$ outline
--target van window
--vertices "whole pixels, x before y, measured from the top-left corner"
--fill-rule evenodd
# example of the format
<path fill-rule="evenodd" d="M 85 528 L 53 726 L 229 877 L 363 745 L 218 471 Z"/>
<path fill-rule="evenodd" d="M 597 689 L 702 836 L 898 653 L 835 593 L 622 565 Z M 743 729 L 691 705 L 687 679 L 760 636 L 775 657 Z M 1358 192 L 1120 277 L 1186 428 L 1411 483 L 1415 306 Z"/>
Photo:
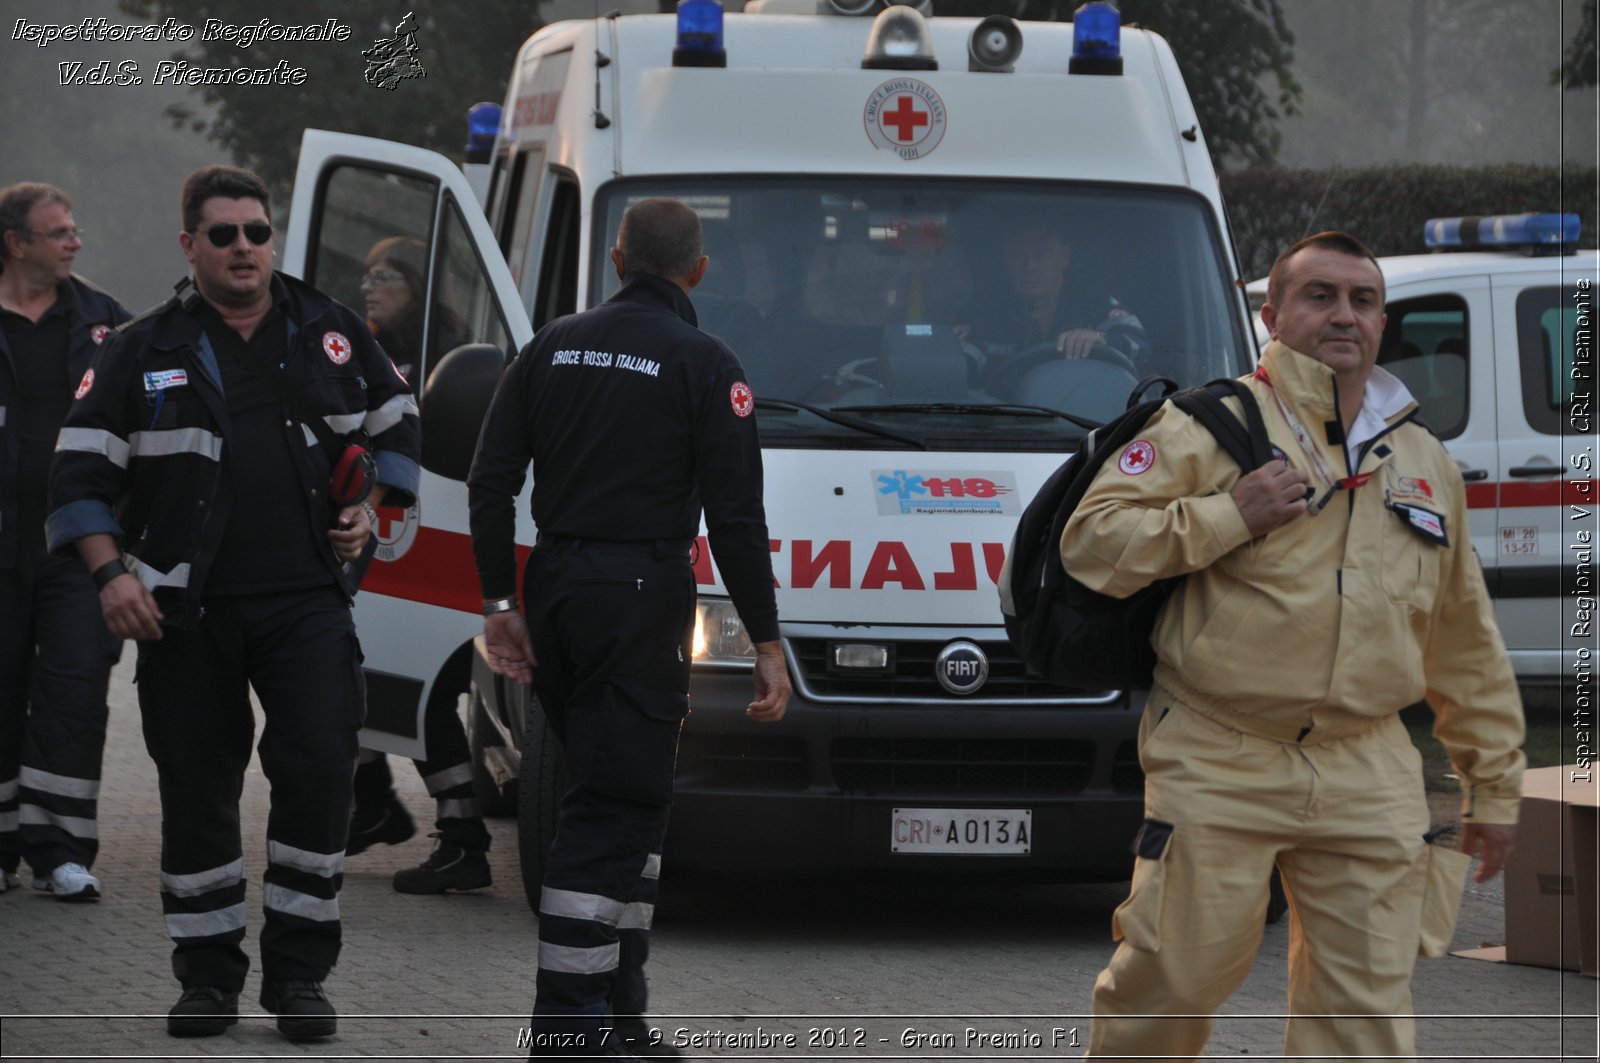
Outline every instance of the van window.
<path fill-rule="evenodd" d="M 433 179 L 354 164 L 334 168 L 326 175 L 320 215 L 313 220 L 305 279 L 327 294 L 368 317 L 374 335 L 400 371 L 417 388 L 424 334 L 428 260 L 438 187 Z"/>
<path fill-rule="evenodd" d="M 454 197 L 447 193 L 442 218 L 438 262 L 429 322 L 429 368 L 455 347 L 465 344 L 490 344 L 504 351 L 508 360 L 515 355 L 510 339 L 510 334 L 488 282 L 487 275 Z"/>
<path fill-rule="evenodd" d="M 575 312 L 577 308 L 578 242 L 580 227 L 578 188 L 570 179 L 560 178 L 555 188 L 545 240 L 539 277 L 539 289 L 533 304 L 533 327 L 537 330 L 551 320 Z"/>
<path fill-rule="evenodd" d="M 1187 385 L 1246 371 L 1249 357 L 1240 307 L 1210 208 L 1200 196 L 1166 190 L 949 179 L 804 177 L 632 179 L 610 183 L 598 192 L 589 264 L 591 300 L 605 299 L 618 285 L 605 251 L 614 243 L 623 211 L 646 196 L 669 195 L 688 202 L 701 217 L 711 267 L 691 297 L 703 329 L 724 339 L 741 359 L 761 406 L 765 445 L 815 447 L 886 445 L 883 441 L 781 403 L 799 403 L 852 413 L 942 448 L 1060 449 L 1085 431 L 1060 413 L 1101 422 L 1121 411 L 1139 379 L 1159 372 Z"/>
<path fill-rule="evenodd" d="M 1568 299 L 1563 301 L 1559 286 L 1548 286 L 1523 290 L 1515 302 L 1524 409 L 1529 425 L 1541 434 L 1560 435 L 1573 429 L 1569 417 L 1578 380 L 1573 375 L 1576 360 L 1579 305 Z M 1592 386 L 1586 386 L 1585 391 L 1592 392 Z"/>
<path fill-rule="evenodd" d="M 1377 364 L 1397 376 L 1419 402 L 1419 417 L 1443 439 L 1454 438 L 1462 433 L 1467 425 L 1470 388 L 1469 325 L 1466 301 L 1452 294 L 1391 302 L 1386 308 L 1388 319 Z"/>

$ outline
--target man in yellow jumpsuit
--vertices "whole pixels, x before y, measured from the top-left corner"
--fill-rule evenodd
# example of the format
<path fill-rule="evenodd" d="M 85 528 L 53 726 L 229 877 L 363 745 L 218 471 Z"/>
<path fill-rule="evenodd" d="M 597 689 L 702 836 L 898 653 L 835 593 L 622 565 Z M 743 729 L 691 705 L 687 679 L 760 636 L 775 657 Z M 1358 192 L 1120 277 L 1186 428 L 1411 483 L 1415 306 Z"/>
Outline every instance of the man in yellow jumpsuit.
<path fill-rule="evenodd" d="M 1076 578 L 1105 594 L 1126 595 L 1158 579 L 1185 575 L 1152 633 L 1159 663 L 1139 735 L 1147 803 L 1131 892 L 1112 920 L 1119 948 L 1095 984 L 1090 1057 L 1189 1059 L 1203 1054 L 1215 1010 L 1246 977 L 1261 937 L 1271 868 L 1281 867 L 1293 911 L 1285 1054 L 1303 1059 L 1410 1058 L 1414 1050 L 1410 981 L 1420 942 L 1449 937 L 1468 858 L 1425 845 L 1429 822 L 1418 755 L 1397 715 L 1424 696 L 1463 786 L 1461 853 L 1480 856 L 1479 882 L 1499 872 L 1511 847 L 1520 791 L 1523 727 L 1518 693 L 1469 535 L 1462 477 L 1436 438 L 1411 419 L 1417 405 L 1398 379 L 1374 366 L 1385 322 L 1382 272 L 1363 244 L 1344 233 L 1321 233 L 1293 246 L 1274 263 L 1262 316 L 1273 337 L 1250 384 L 1280 459 L 1243 476 L 1199 423 L 1167 405 L 1119 458 L 1109 459 L 1062 535 L 1062 560 Z"/>

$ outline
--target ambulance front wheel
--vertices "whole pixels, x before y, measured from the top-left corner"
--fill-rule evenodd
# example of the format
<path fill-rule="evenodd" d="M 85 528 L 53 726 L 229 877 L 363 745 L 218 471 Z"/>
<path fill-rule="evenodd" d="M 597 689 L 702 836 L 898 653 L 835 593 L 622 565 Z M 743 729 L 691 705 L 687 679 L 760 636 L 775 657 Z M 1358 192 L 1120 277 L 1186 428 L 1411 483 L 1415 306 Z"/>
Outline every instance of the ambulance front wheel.
<path fill-rule="evenodd" d="M 502 764 L 505 758 L 505 743 L 489 718 L 487 705 L 477 685 L 473 684 L 469 696 L 465 727 L 470 756 L 474 797 L 481 815 L 486 817 L 505 818 L 517 815 L 517 781 L 513 779 L 502 786 L 488 766 L 488 757 L 493 756 Z"/>
<path fill-rule="evenodd" d="M 558 739 L 536 699 L 530 698 L 521 753 L 521 768 L 518 783 L 518 838 L 520 865 L 525 895 L 531 910 L 538 913 L 546 857 L 554 838 L 560 801 L 567 788 L 567 776 Z"/>

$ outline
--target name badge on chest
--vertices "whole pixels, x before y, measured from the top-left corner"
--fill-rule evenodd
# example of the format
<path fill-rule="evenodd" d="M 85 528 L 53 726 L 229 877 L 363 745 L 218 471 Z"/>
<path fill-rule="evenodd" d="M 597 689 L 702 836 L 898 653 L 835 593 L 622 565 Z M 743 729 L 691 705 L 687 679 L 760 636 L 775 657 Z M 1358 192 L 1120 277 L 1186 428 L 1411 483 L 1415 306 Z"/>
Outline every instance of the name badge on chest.
<path fill-rule="evenodd" d="M 1443 515 L 1419 506 L 1398 502 L 1391 499 L 1385 505 L 1405 522 L 1409 528 L 1424 539 L 1439 546 L 1448 546 L 1449 542 L 1446 527 L 1446 521 Z"/>
<path fill-rule="evenodd" d="M 188 385 L 186 369 L 181 369 L 147 372 L 143 374 L 145 392 L 156 392 Z"/>

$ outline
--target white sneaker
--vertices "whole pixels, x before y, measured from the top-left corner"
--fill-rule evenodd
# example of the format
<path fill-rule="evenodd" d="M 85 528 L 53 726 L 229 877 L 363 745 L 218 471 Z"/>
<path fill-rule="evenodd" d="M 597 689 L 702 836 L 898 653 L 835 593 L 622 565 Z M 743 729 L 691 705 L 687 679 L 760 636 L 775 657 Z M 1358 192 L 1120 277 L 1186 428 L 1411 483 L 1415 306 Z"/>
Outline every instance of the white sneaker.
<path fill-rule="evenodd" d="M 56 893 L 59 899 L 66 901 L 98 900 L 102 883 L 81 864 L 65 863 L 57 867 L 46 877 L 34 877 L 33 889 Z"/>
<path fill-rule="evenodd" d="M 18 888 L 20 885 L 20 878 L 12 872 L 0 870 L 0 893 L 3 893 L 10 889 Z"/>

